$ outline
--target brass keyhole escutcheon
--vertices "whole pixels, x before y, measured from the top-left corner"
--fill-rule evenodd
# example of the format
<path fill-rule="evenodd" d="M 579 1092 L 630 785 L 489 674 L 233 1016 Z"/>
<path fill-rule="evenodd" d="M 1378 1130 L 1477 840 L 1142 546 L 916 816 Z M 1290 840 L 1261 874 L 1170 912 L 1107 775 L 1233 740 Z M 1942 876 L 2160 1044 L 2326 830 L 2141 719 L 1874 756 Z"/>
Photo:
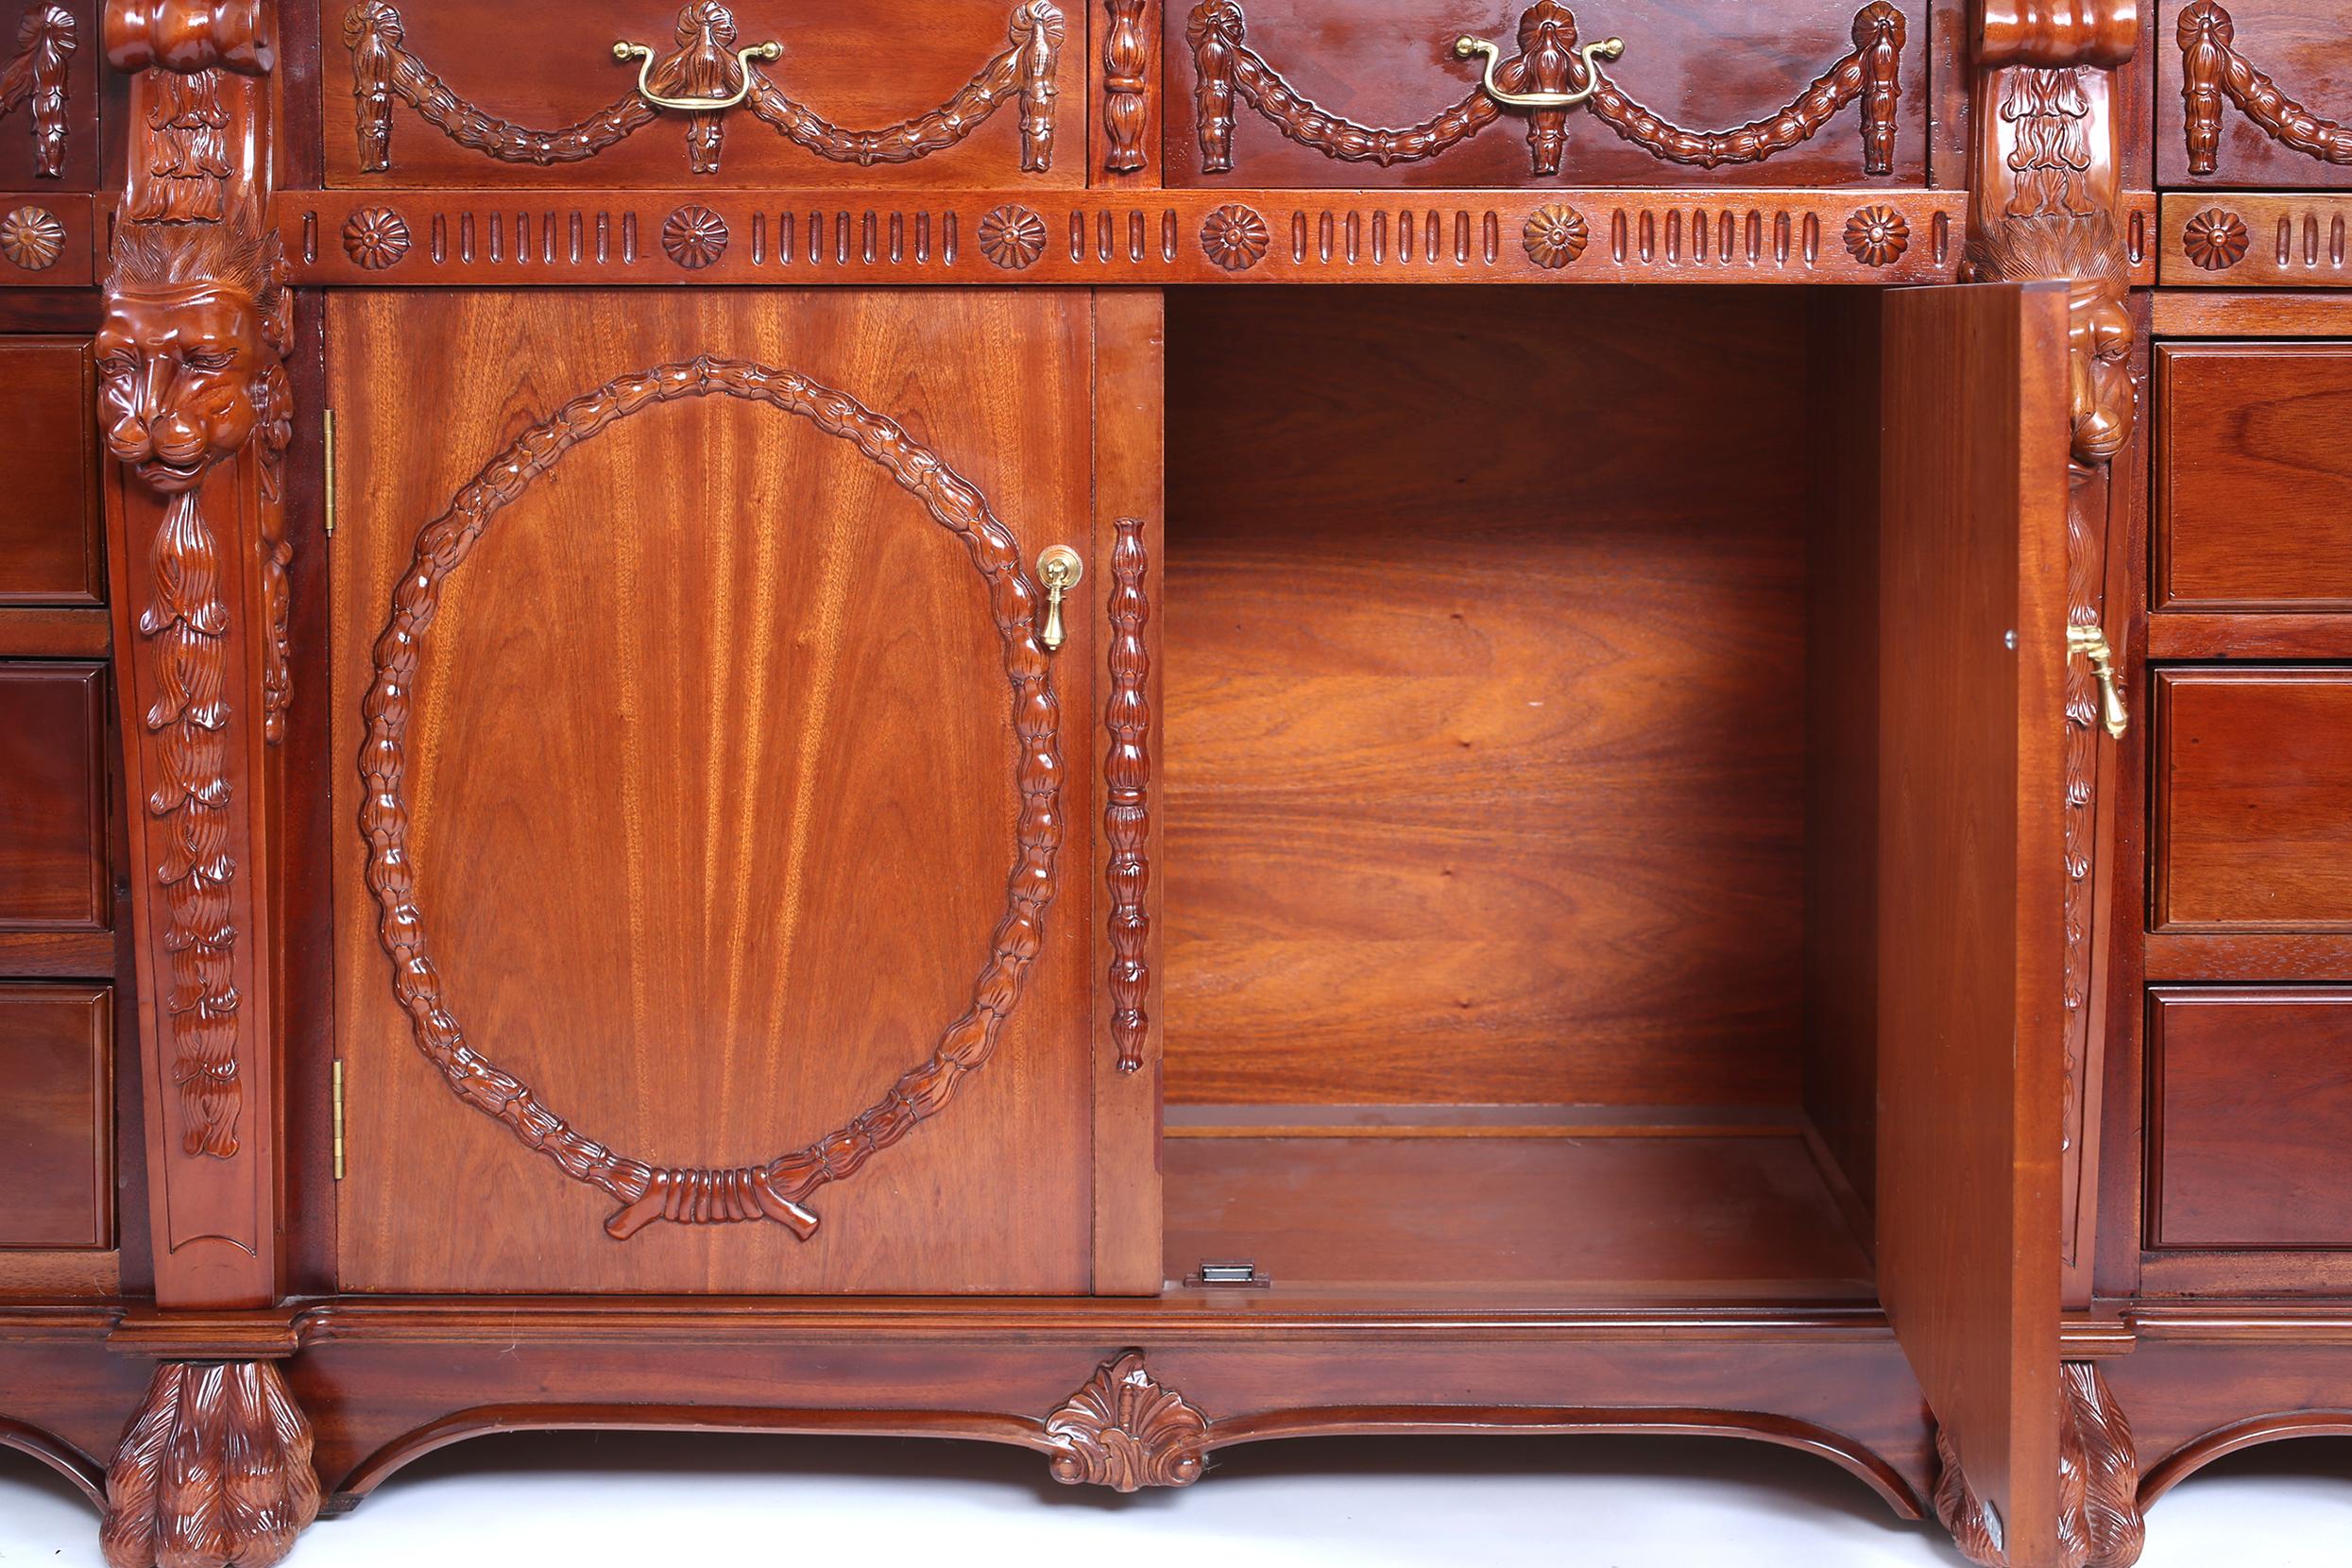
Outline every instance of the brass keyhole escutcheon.
<path fill-rule="evenodd" d="M 1043 551 L 1036 561 L 1039 576 L 1048 592 L 1048 617 L 1039 640 L 1048 653 L 1058 651 L 1066 639 L 1062 607 L 1065 594 L 1079 584 L 1083 575 L 1083 561 L 1077 552 L 1066 546 L 1055 545 Z"/>

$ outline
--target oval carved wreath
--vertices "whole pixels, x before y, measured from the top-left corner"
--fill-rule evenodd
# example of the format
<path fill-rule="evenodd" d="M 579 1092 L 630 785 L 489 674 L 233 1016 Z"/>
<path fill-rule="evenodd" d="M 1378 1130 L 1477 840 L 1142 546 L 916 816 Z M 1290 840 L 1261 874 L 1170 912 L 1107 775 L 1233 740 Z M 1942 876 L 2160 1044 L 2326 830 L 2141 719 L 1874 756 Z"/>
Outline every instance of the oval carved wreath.
<path fill-rule="evenodd" d="M 379 939 L 391 960 L 393 985 L 418 1048 L 463 1100 L 504 1124 L 525 1147 L 550 1157 L 571 1179 L 604 1189 L 622 1204 L 605 1227 L 622 1240 L 658 1220 L 695 1225 L 772 1219 L 806 1240 L 819 1223 L 802 1202 L 823 1184 L 846 1178 L 949 1103 L 963 1079 L 986 1062 L 1040 947 L 1061 838 L 1057 702 L 1036 630 L 1039 592 L 1025 573 L 1016 541 L 978 490 L 896 424 L 845 395 L 793 373 L 753 363 L 706 356 L 620 377 L 561 407 L 494 457 L 418 535 L 411 566 L 392 596 L 390 619 L 377 641 L 359 766 L 365 790 L 359 825 L 370 847 L 366 880 L 380 907 Z M 963 543 L 986 586 L 1010 682 L 1021 805 L 1006 905 L 966 1013 L 946 1029 L 929 1055 L 843 1127 L 763 1165 L 718 1168 L 656 1167 L 615 1152 L 580 1133 L 538 1100 L 529 1086 L 469 1047 L 445 1002 L 416 897 L 403 777 L 414 679 L 445 579 L 466 560 L 489 520 L 573 447 L 648 406 L 715 394 L 771 404 L 856 446 Z"/>

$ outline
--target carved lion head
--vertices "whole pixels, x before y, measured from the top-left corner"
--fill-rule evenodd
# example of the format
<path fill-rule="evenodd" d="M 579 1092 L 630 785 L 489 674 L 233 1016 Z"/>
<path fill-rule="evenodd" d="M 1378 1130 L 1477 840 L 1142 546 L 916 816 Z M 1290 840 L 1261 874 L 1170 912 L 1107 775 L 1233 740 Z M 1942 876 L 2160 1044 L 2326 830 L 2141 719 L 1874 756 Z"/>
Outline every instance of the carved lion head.
<path fill-rule="evenodd" d="M 104 319 L 95 337 L 103 435 L 110 452 L 159 493 L 176 493 L 199 486 L 210 469 L 240 449 L 273 412 L 273 380 L 284 333 L 282 271 L 277 237 L 238 224 L 128 224 L 117 232 Z"/>

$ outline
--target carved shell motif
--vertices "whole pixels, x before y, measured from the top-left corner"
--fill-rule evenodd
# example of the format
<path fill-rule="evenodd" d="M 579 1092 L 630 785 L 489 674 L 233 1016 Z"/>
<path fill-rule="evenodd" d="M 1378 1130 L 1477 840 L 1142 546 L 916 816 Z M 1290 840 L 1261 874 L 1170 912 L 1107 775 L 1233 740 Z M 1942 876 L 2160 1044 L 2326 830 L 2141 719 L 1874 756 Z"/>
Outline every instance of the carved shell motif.
<path fill-rule="evenodd" d="M 2251 234 L 2242 220 L 2231 211 L 2216 208 L 2195 213 L 2186 224 L 2181 240 L 2186 257 L 2200 268 L 2210 271 L 2224 270 L 2238 264 L 2247 254 Z"/>
<path fill-rule="evenodd" d="M 1009 204 L 993 209 L 981 218 L 977 230 L 979 247 L 991 263 L 1008 270 L 1020 270 L 1033 264 L 1043 253 L 1047 239 L 1046 222 L 1037 213 L 1021 205 Z"/>
<path fill-rule="evenodd" d="M 355 265 L 367 270 L 379 270 L 392 266 L 405 255 L 411 246 L 411 232 L 402 215 L 387 208 L 366 208 L 353 212 L 343 226 L 342 241 L 348 256 Z"/>
<path fill-rule="evenodd" d="M 1147 1486 L 1175 1487 L 1192 1484 L 1202 1473 L 1206 1420 L 1182 1395 L 1154 1382 L 1139 1351 L 1130 1351 L 1106 1363 L 1046 1423 L 1046 1434 L 1063 1445 L 1049 1464 L 1054 1479 L 1067 1485 L 1095 1484 L 1129 1493 Z"/>
<path fill-rule="evenodd" d="M 1213 264 L 1227 271 L 1241 271 L 1254 265 L 1267 252 L 1271 238 L 1265 222 L 1255 211 L 1244 205 L 1231 204 L 1214 209 L 1202 221 L 1200 237 L 1204 253 Z"/>
<path fill-rule="evenodd" d="M 695 271 L 712 264 L 723 257 L 730 239 L 728 226 L 720 214 L 697 203 L 678 207 L 665 221 L 659 240 L 665 251 L 679 266 Z"/>
<path fill-rule="evenodd" d="M 1536 209 L 1527 218 L 1523 230 L 1523 244 L 1531 262 L 1548 269 L 1558 269 L 1573 264 L 1583 254 L 1590 241 L 1589 224 L 1575 207 L 1551 202 Z"/>
<path fill-rule="evenodd" d="M 65 237 L 64 228 L 52 212 L 41 207 L 27 205 L 9 212 L 0 222 L 0 251 L 12 264 L 28 271 L 42 271 L 54 264 L 62 253 Z"/>
<path fill-rule="evenodd" d="M 1908 248 L 1911 230 L 1902 214 L 1892 207 L 1875 205 L 1857 210 L 1847 224 L 1843 236 L 1845 247 L 1857 262 L 1871 267 L 1884 267 L 1900 260 Z"/>

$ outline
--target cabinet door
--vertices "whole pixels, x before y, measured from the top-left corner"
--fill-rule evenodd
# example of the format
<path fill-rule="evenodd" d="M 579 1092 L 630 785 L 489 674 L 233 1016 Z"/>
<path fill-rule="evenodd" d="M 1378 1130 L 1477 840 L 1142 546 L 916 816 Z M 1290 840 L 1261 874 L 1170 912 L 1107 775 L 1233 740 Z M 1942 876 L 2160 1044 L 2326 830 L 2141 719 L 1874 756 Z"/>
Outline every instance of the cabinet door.
<path fill-rule="evenodd" d="M 1089 1289 L 1094 1181 L 1090 861 L 1097 633 L 1075 601 L 1052 652 L 1039 552 L 1090 538 L 1094 299 L 1082 291 L 346 293 L 328 306 L 340 523 L 333 540 L 339 1031 L 347 1116 L 339 1243 L 342 1285 L 354 1290 L 1078 1292 Z"/>
<path fill-rule="evenodd" d="M 2063 936 L 2062 766 L 2068 418 L 2065 291 L 2003 285 L 1893 293 L 1885 301 L 1881 608 L 1880 1041 L 1878 1257 L 1883 1301 L 1967 1478 L 2004 1522 L 2011 1564 L 2056 1561 Z"/>

